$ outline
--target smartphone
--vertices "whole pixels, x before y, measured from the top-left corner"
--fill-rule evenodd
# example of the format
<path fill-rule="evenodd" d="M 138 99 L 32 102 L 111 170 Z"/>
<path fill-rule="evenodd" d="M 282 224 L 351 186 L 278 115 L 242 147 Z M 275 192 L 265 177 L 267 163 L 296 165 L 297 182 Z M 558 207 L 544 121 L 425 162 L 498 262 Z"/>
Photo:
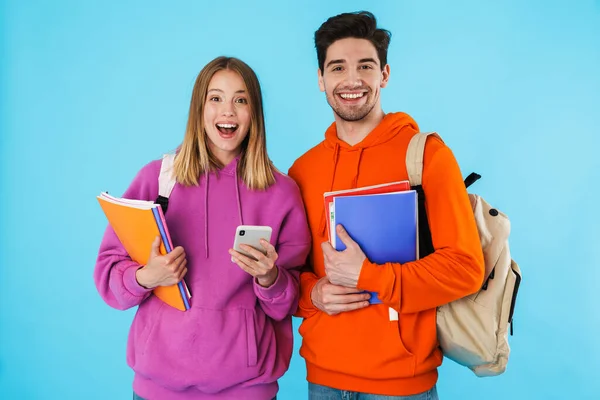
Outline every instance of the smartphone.
<path fill-rule="evenodd" d="M 244 244 L 253 247 L 264 254 L 266 254 L 266 250 L 260 245 L 260 240 L 263 239 L 270 243 L 272 232 L 272 228 L 269 226 L 242 225 L 237 227 L 234 242 L 233 249 L 251 258 L 256 260 L 256 258 L 241 249 L 239 245 Z"/>

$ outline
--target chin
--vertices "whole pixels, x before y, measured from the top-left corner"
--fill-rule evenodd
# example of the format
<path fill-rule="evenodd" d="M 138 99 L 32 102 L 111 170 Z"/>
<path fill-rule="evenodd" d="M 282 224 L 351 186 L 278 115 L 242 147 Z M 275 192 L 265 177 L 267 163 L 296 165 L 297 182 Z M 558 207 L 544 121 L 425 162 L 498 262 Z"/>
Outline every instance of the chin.
<path fill-rule="evenodd" d="M 219 146 L 218 146 L 221 151 L 231 153 L 239 153 L 241 150 L 239 144 L 234 145 L 227 143 L 228 144 L 223 144 Z"/>

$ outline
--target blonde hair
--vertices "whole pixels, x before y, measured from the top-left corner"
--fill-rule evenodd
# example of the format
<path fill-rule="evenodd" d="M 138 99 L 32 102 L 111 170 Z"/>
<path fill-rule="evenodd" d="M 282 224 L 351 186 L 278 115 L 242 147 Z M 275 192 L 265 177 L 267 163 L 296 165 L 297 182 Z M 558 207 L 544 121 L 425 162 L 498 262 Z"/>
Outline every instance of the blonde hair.
<path fill-rule="evenodd" d="M 197 78 L 193 89 L 186 131 L 174 163 L 174 170 L 177 182 L 186 186 L 193 186 L 198 185 L 199 178 L 204 174 L 222 169 L 223 165 L 211 152 L 208 145 L 203 118 L 209 83 L 216 72 L 223 70 L 230 70 L 239 74 L 246 86 L 251 114 L 251 122 L 248 134 L 242 143 L 242 147 L 237 172 L 248 188 L 262 190 L 267 188 L 275 183 L 274 172 L 276 170 L 268 156 L 266 148 L 266 138 L 261 89 L 257 76 L 247 64 L 237 58 L 225 57 L 221 56 L 211 61 L 202 69 Z"/>

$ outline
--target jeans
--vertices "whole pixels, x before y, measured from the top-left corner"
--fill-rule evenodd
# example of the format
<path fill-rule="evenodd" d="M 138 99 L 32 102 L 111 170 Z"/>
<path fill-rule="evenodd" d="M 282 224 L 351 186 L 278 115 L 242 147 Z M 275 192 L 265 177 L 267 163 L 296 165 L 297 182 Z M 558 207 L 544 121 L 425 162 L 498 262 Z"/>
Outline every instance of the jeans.
<path fill-rule="evenodd" d="M 405 396 L 393 396 L 370 394 L 346 391 L 309 383 L 309 400 L 439 400 L 437 393 L 436 386 L 429 390 L 420 394 Z"/>

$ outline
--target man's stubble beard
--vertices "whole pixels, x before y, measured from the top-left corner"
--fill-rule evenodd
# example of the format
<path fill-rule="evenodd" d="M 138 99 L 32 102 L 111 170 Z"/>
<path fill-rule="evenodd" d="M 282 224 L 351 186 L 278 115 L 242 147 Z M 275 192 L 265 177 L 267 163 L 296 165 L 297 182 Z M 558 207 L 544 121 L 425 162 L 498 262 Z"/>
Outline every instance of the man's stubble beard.
<path fill-rule="evenodd" d="M 370 91 L 366 93 L 367 98 L 367 102 L 363 105 L 357 109 L 344 109 L 345 107 L 341 105 L 336 102 L 336 96 L 335 91 L 333 95 L 332 94 L 333 99 L 329 96 L 327 96 L 327 101 L 330 106 L 336 115 L 340 117 L 342 120 L 350 122 L 355 122 L 363 119 L 372 111 L 376 104 L 375 100 L 370 104 L 371 99 L 370 98 L 372 92 Z"/>

